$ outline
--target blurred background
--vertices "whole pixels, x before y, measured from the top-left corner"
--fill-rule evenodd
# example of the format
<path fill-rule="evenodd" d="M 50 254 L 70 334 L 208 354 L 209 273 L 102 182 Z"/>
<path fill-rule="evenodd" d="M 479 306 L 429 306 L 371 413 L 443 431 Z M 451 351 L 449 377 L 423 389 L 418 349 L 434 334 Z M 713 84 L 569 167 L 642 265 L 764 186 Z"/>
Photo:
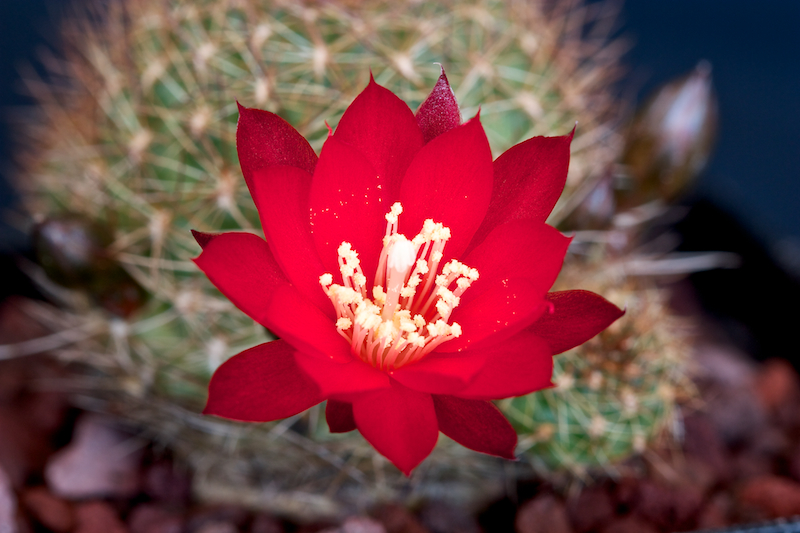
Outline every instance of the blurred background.
<path fill-rule="evenodd" d="M 683 238 L 682 251 L 722 250 L 738 253 L 743 260 L 739 269 L 704 272 L 691 276 L 699 301 L 736 345 L 758 358 L 782 355 L 796 360 L 797 349 L 790 338 L 800 318 L 800 307 L 793 303 L 800 297 L 800 204 L 800 151 L 796 146 L 800 133 L 800 36 L 794 29 L 800 21 L 800 4 L 792 0 L 773 0 L 756 4 L 749 1 L 679 0 L 660 2 L 630 0 L 624 3 L 619 32 L 632 43 L 627 59 L 629 70 L 618 90 L 629 101 L 640 100 L 661 84 L 689 72 L 701 60 L 709 61 L 719 101 L 719 134 L 710 163 L 699 180 L 681 202 L 690 207 L 687 217 L 676 226 Z M 21 114 L 30 100 L 20 92 L 19 69 L 36 67 L 37 55 L 44 46 L 58 46 L 54 39 L 62 3 L 45 0 L 4 0 L 0 5 L 0 105 L 4 120 L 0 121 L 0 199 L 4 209 L 14 203 L 14 193 L 8 182 L 15 133 L 7 120 L 10 113 Z M 0 221 L 1 297 L 11 293 L 31 294 L 32 288 L 15 269 L 12 254 L 27 251 L 28 241 L 5 218 Z"/>

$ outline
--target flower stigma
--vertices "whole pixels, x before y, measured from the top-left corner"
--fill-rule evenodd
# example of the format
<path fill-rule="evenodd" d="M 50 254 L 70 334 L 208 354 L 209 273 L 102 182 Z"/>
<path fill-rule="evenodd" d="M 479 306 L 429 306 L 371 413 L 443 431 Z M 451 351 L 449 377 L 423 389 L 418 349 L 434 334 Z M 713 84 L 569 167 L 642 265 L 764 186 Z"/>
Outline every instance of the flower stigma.
<path fill-rule="evenodd" d="M 451 235 L 450 229 L 430 219 L 425 220 L 421 231 L 411 240 L 397 232 L 402 206 L 397 201 L 386 215 L 387 227 L 372 290 L 367 292 L 367 280 L 361 269 L 358 255 L 349 242 L 343 241 L 338 249 L 338 261 L 343 285 L 335 284 L 331 273 L 323 274 L 318 281 L 333 304 L 337 314 L 336 326 L 339 333 L 350 343 L 353 354 L 377 368 L 390 371 L 419 360 L 442 343 L 460 336 L 462 331 L 458 323 L 448 323 L 451 313 L 459 304 L 461 295 L 479 276 L 478 271 L 454 260 L 448 262 L 439 270 L 444 248 Z"/>

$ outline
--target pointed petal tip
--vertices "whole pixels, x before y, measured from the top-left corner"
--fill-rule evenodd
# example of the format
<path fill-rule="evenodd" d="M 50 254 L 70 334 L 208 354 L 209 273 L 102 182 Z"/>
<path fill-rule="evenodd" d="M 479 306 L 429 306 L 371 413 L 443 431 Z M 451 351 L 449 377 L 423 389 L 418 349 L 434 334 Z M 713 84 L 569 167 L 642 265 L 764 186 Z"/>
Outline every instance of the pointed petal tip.
<path fill-rule="evenodd" d="M 201 248 L 205 248 L 210 241 L 214 239 L 214 234 L 197 231 L 192 229 L 191 232 L 195 240 Z"/>

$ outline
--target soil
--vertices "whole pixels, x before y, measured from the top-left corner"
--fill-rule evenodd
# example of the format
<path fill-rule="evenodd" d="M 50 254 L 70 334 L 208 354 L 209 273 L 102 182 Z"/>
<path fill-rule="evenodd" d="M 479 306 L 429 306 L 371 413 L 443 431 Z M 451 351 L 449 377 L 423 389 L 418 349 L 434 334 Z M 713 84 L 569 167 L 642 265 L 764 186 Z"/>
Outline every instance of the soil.
<path fill-rule="evenodd" d="M 480 510 L 458 508 L 441 501 L 428 501 L 412 509 L 393 501 L 371 509 L 369 513 L 330 523 L 303 523 L 242 508 L 201 504 L 191 497 L 191 474 L 171 459 L 170 453 L 121 432 L 109 418 L 76 409 L 57 385 L 64 369 L 44 354 L 0 360 L 0 533 L 232 533 L 331 532 L 354 533 L 471 533 L 505 531 L 524 533 L 602 533 L 694 531 L 800 515 L 800 379 L 792 366 L 780 358 L 757 364 L 724 343 L 709 340 L 697 342 L 693 355 L 700 401 L 683 409 L 683 440 L 648 451 L 619 470 L 624 473 L 564 495 L 542 480 L 521 481 L 512 493 Z M 0 305 L 0 346 L 44 334 L 19 312 L 19 301 L 12 298 Z"/>

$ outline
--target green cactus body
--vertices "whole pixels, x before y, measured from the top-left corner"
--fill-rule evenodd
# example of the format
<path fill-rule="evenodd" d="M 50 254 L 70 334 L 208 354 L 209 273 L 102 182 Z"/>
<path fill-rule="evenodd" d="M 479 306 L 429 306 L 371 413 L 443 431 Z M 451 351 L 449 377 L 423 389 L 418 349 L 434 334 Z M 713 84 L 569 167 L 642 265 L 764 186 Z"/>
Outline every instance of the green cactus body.
<path fill-rule="evenodd" d="M 429 94 L 444 64 L 465 119 L 479 111 L 495 155 L 532 135 L 566 135 L 578 120 L 569 179 L 561 206 L 567 206 L 616 158 L 619 142 L 614 126 L 616 105 L 609 90 L 619 71 L 620 45 L 607 39 L 612 19 L 598 4 L 555 7 L 548 13 L 532 2 L 491 0 L 399 3 L 390 1 L 297 3 L 248 0 L 145 0 L 111 2 L 99 16 L 81 12 L 66 28 L 67 60 L 52 67 L 52 83 L 29 82 L 44 119 L 28 126 L 35 148 L 26 156 L 27 178 L 19 182 L 34 216 L 73 212 L 114 229 L 113 254 L 150 295 L 146 305 L 125 321 L 94 307 L 64 312 L 74 324 L 92 320 L 105 324 L 103 334 L 90 336 L 61 354 L 86 363 L 85 397 L 140 424 L 148 434 L 172 446 L 196 468 L 198 491 L 213 499 L 242 498 L 246 487 L 270 487 L 284 492 L 273 500 L 290 512 L 303 500 L 323 514 L 331 502 L 318 494 L 352 495 L 364 486 L 397 487 L 407 483 L 356 434 L 329 435 L 320 406 L 288 421 L 253 426 L 200 416 L 210 374 L 225 358 L 272 337 L 220 295 L 190 260 L 200 252 L 189 231 L 243 230 L 260 234 L 257 213 L 239 171 L 235 145 L 237 104 L 274 111 L 298 129 L 317 150 L 348 104 L 366 84 L 370 73 L 414 108 Z M 555 382 L 573 381 L 572 386 L 500 403 L 520 433 L 521 450 L 540 468 L 584 470 L 624 458 L 650 440 L 671 417 L 674 398 L 656 398 L 653 382 L 631 380 L 599 370 L 607 384 L 626 383 L 592 388 L 590 363 L 582 347 L 557 358 Z M 436 452 L 416 473 L 430 493 L 449 481 L 502 479 L 502 462 L 455 446 L 442 437 Z M 676 363 L 655 363 L 645 372 L 670 384 Z M 653 334 L 627 348 L 630 355 L 660 352 L 643 344 L 666 342 Z M 628 390 L 637 404 L 626 420 L 619 420 L 620 393 Z M 486 490 L 480 483 L 461 483 L 463 487 Z M 610 423 L 601 429 L 596 414 Z"/>

